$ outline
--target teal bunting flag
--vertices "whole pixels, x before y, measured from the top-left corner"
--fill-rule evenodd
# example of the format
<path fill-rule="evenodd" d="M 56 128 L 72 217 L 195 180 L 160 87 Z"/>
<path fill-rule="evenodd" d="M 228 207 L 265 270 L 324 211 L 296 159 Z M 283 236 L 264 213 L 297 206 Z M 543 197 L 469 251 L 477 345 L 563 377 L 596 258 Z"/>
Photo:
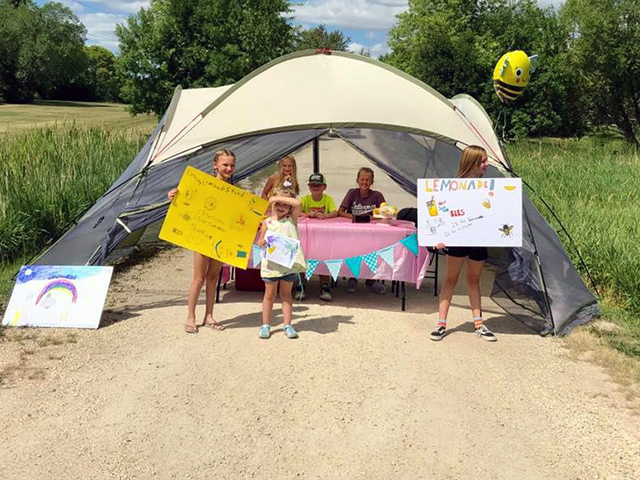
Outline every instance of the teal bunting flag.
<path fill-rule="evenodd" d="M 374 274 L 377 272 L 378 268 L 377 263 L 378 265 L 378 252 L 374 252 L 362 256 L 362 258 L 365 263 Z"/>
<path fill-rule="evenodd" d="M 409 250 L 415 255 L 418 255 L 418 249 L 417 234 L 413 233 L 415 234 L 410 235 L 400 242 L 401 243 Z"/>
<path fill-rule="evenodd" d="M 343 260 L 337 259 L 339 260 L 326 260 L 324 263 L 326 264 L 329 271 L 334 281 L 336 281 L 339 275 L 339 273 L 343 263 Z"/>
<path fill-rule="evenodd" d="M 259 246 L 255 245 L 253 245 L 252 252 L 252 262 L 254 269 L 261 262 L 262 258 L 262 250 Z"/>
<path fill-rule="evenodd" d="M 320 261 L 311 259 L 307 259 L 307 269 L 306 274 L 305 274 L 307 279 L 311 278 L 311 277 L 315 271 Z"/>
<path fill-rule="evenodd" d="M 355 278 L 359 278 L 360 271 L 361 267 L 362 258 L 361 256 L 357 256 L 355 257 L 347 258 L 344 260 L 347 265 L 353 274 Z"/>
<path fill-rule="evenodd" d="M 378 253 L 383 260 L 392 268 L 394 267 L 394 256 L 395 246 L 391 246 L 379 251 L 378 252 Z"/>

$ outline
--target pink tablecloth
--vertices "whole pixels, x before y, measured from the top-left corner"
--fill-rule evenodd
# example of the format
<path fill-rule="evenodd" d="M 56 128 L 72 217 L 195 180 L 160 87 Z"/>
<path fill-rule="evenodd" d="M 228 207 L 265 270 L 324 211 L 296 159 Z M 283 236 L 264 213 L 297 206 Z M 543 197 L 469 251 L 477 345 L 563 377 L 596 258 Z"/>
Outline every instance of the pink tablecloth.
<path fill-rule="evenodd" d="M 305 258 L 321 261 L 313 275 L 330 275 L 327 267 L 322 261 L 348 258 L 375 252 L 395 244 L 416 232 L 415 226 L 412 222 L 396 220 L 389 224 L 374 222 L 366 224 L 357 224 L 343 218 L 321 220 L 315 219 L 300 219 L 298 223 L 298 231 Z M 394 248 L 394 267 L 389 266 L 382 258 L 378 258 L 378 271 L 374 274 L 362 261 L 359 278 L 403 281 L 415 284 L 419 288 L 429 261 L 429 253 L 426 248 L 420 247 L 417 256 L 401 244 Z M 353 273 L 344 263 L 338 276 L 352 277 Z M 249 266 L 254 263 L 250 258 Z"/>

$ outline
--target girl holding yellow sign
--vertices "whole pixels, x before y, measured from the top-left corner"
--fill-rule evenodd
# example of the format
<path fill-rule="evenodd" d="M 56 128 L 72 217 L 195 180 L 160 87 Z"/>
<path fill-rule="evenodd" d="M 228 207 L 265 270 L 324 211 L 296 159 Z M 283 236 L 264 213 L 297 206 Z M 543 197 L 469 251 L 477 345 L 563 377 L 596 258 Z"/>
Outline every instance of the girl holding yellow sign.
<path fill-rule="evenodd" d="M 204 319 L 202 326 L 211 328 L 215 330 L 224 330 L 224 325 L 216 321 L 213 316 L 214 301 L 218 281 L 223 263 L 194 251 L 194 275 L 188 293 L 188 316 L 184 328 L 186 333 L 194 334 L 198 332 L 196 324 L 196 305 L 202 288 L 206 283 L 206 307 Z M 215 152 L 213 159 L 213 169 L 217 179 L 230 183 L 236 166 L 236 157 L 234 153 L 226 148 Z M 168 191 L 168 197 L 171 201 L 179 192 L 177 188 Z"/>

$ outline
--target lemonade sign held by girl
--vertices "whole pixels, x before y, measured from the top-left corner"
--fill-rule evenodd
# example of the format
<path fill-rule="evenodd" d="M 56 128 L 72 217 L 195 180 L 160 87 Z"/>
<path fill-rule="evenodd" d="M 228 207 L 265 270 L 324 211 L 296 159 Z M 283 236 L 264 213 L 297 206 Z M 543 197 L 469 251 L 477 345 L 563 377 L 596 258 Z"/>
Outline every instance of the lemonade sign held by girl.
<path fill-rule="evenodd" d="M 505 246 L 518 247 L 522 245 L 522 187 L 520 178 L 443 178 L 439 179 L 419 179 L 417 183 L 418 195 L 418 241 L 420 245 L 429 246 L 442 242 L 449 246 Z"/>

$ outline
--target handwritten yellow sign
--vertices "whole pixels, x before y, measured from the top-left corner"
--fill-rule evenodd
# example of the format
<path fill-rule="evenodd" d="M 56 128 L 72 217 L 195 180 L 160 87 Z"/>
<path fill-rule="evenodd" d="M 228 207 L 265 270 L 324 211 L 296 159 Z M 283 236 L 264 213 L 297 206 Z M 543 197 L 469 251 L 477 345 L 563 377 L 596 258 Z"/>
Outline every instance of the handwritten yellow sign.
<path fill-rule="evenodd" d="M 246 269 L 254 239 L 261 220 L 268 206 L 268 202 L 242 189 L 238 188 L 192 167 L 188 166 L 183 175 L 178 187 L 179 192 L 173 199 L 159 235 L 162 239 L 242 269 Z"/>

